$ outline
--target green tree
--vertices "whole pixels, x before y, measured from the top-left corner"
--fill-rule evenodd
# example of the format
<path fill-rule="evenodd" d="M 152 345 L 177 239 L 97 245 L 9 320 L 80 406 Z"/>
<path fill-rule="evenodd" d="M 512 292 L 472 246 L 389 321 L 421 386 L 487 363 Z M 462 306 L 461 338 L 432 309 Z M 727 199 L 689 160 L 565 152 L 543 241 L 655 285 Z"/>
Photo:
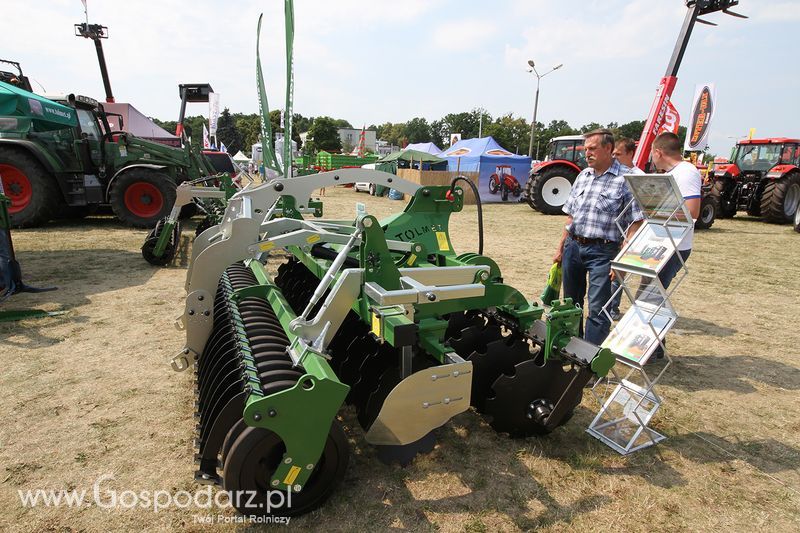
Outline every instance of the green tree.
<path fill-rule="evenodd" d="M 343 119 L 332 119 L 334 124 L 337 128 L 346 128 L 351 129 L 354 127 L 349 122 Z M 331 117 L 326 117 L 329 118 Z"/>
<path fill-rule="evenodd" d="M 403 131 L 403 135 L 407 140 L 410 143 L 430 142 L 432 137 L 430 126 L 425 118 L 414 118 L 405 124 Z"/>
<path fill-rule="evenodd" d="M 502 146 L 518 154 L 523 153 L 527 153 L 530 137 L 530 127 L 524 118 L 514 118 L 512 113 L 510 113 L 496 119 L 493 123 L 484 126 L 484 134 L 492 137 Z"/>
<path fill-rule="evenodd" d="M 236 126 L 235 121 L 228 108 L 226 106 L 220 115 L 217 125 L 217 144 L 224 143 L 227 149 L 231 154 L 235 154 L 244 148 L 244 141 L 241 133 Z"/>
<path fill-rule="evenodd" d="M 439 121 L 437 121 L 438 130 L 434 135 L 445 144 L 449 143 L 450 135 L 456 133 L 461 133 L 463 139 L 474 138 L 478 136 L 481 113 L 483 113 L 483 123 L 488 125 L 492 120 L 491 115 L 482 110 L 476 108 L 469 112 L 453 113 L 447 114 Z"/>
<path fill-rule="evenodd" d="M 258 114 L 253 113 L 248 115 L 238 114 L 233 115 L 236 127 L 242 135 L 244 148 L 243 150 L 246 154 L 251 155 L 250 152 L 253 145 L 259 142 L 261 131 L 261 122 Z"/>
<path fill-rule="evenodd" d="M 591 122 L 589 123 L 584 125 L 579 128 L 579 133 L 583 134 L 597 129 L 602 129 L 604 126 L 596 122 Z"/>
<path fill-rule="evenodd" d="M 615 136 L 622 137 L 627 137 L 636 140 L 640 138 L 644 127 L 645 121 L 641 120 L 636 120 L 638 121 L 633 121 L 620 125 L 615 132 Z"/>
<path fill-rule="evenodd" d="M 319 152 L 320 150 L 331 151 L 341 150 L 342 146 L 335 120 L 330 117 L 323 116 L 315 118 L 308 131 L 307 144 L 307 153 Z"/>

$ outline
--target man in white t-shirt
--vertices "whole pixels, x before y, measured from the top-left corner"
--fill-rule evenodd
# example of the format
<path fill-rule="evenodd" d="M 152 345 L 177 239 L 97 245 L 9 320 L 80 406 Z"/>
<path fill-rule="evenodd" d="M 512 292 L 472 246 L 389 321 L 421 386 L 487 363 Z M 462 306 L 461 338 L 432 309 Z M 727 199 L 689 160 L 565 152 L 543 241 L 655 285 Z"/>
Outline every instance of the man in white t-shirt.
<path fill-rule="evenodd" d="M 697 168 L 691 163 L 682 159 L 682 146 L 676 134 L 665 132 L 656 137 L 652 146 L 652 160 L 657 169 L 673 176 L 684 198 L 686 206 L 693 220 L 697 219 L 700 211 L 702 178 Z M 659 278 L 665 290 L 682 267 L 678 254 L 675 254 L 659 273 Z M 688 259 L 692 249 L 694 229 L 692 224 L 687 234 L 678 245 L 677 249 L 684 262 Z"/>

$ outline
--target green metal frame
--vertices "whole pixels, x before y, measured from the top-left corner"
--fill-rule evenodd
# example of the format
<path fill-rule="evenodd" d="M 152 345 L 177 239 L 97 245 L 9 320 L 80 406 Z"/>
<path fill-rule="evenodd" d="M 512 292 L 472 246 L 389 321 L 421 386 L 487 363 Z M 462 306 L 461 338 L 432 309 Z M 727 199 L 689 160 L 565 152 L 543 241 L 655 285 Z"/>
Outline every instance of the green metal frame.
<path fill-rule="evenodd" d="M 239 317 L 234 315 L 234 321 L 240 329 L 239 341 L 245 366 L 244 371 L 252 385 L 244 410 L 244 421 L 250 426 L 268 429 L 276 433 L 286 445 L 286 451 L 280 464 L 274 473 L 270 483 L 273 488 L 290 488 L 296 491 L 304 486 L 323 452 L 331 425 L 351 387 L 340 382 L 324 357 L 310 350 L 303 353 L 302 364 L 305 373 L 294 387 L 266 397 L 260 391 L 258 373 Z M 260 284 L 235 291 L 231 297 L 234 302 L 246 297 L 258 297 L 268 302 L 273 309 L 290 341 L 294 342 L 296 338 L 288 324 L 297 317 L 278 288 L 272 283 L 263 265 L 252 260 L 248 265 Z"/>

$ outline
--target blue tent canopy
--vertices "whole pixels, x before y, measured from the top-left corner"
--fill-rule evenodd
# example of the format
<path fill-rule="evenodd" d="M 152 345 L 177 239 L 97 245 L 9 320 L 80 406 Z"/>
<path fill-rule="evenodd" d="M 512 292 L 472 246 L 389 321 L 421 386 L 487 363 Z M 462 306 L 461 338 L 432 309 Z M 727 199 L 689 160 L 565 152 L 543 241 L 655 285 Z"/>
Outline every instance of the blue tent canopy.
<path fill-rule="evenodd" d="M 524 191 L 531 165 L 531 158 L 527 156 L 516 155 L 500 146 L 493 138 L 489 137 L 461 140 L 437 156 L 448 159 L 448 171 L 479 172 L 479 190 L 482 201 L 487 202 L 500 201 L 500 195 L 490 193 L 489 186 L 490 176 L 496 173 L 496 168 L 501 165 L 507 165 L 511 167 L 511 173 L 517 180 Z"/>
<path fill-rule="evenodd" d="M 416 143 L 410 144 L 402 150 L 416 150 L 422 152 L 426 152 L 434 155 L 438 155 L 443 151 L 432 142 L 427 142 L 425 143 Z"/>

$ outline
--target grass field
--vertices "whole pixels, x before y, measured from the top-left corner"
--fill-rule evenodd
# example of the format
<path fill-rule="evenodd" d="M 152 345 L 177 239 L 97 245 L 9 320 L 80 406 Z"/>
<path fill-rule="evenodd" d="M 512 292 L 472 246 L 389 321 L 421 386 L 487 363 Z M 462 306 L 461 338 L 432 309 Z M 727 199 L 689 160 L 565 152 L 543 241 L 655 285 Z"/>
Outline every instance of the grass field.
<path fill-rule="evenodd" d="M 697 233 L 688 276 L 673 299 L 680 317 L 668 340 L 675 360 L 658 388 L 665 402 L 652 425 L 669 438 L 658 446 L 623 458 L 584 432 L 599 406 L 587 393 L 573 420 L 543 439 L 513 440 L 496 434 L 475 412 L 462 413 L 439 430 L 437 449 L 405 468 L 380 464 L 350 409 L 341 411 L 353 454 L 344 483 L 322 509 L 291 521 L 293 529 L 363 531 L 394 529 L 458 531 L 533 530 L 556 531 L 749 530 L 792 531 L 800 530 L 800 303 L 800 237 L 790 228 L 739 217 L 716 222 L 712 229 Z M 189 227 L 185 232 L 182 254 L 173 266 L 161 269 L 149 266 L 139 252 L 145 231 L 124 228 L 109 218 L 99 217 L 13 232 L 25 280 L 32 285 L 59 285 L 55 293 L 15 295 L 3 308 L 38 308 L 69 311 L 60 317 L 0 324 L 0 392 L 0 530 L 20 531 L 197 530 L 208 528 L 197 520 L 233 512 L 175 507 L 154 512 L 152 508 L 108 509 L 95 505 L 23 507 L 17 490 L 50 489 L 85 490 L 90 501 L 93 483 L 102 475 L 114 476 L 102 482 L 103 503 L 109 491 L 198 490 L 193 481 L 193 393 L 190 373 L 174 373 L 165 361 L 183 346 L 183 335 L 172 324 L 182 310 Z M 485 206 L 486 254 L 498 261 L 505 280 L 533 300 L 539 296 L 564 219 L 537 214 L 524 204 Z M 385 215 L 403 208 L 402 203 L 329 188 L 325 215 L 336 218 L 353 216 L 355 201 L 366 201 L 372 214 Z M 450 230 L 457 251 L 477 250 L 475 206 L 454 216 Z M 217 524 L 217 528 L 245 527 Z"/>

